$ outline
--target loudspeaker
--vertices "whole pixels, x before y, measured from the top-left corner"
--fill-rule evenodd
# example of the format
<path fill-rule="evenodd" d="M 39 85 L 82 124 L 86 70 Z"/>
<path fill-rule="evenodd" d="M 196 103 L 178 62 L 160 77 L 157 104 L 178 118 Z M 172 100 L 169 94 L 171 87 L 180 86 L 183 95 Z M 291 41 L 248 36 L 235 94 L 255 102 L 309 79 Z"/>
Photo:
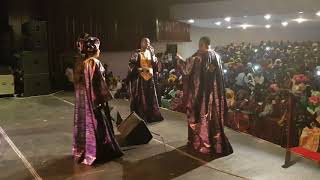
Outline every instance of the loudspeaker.
<path fill-rule="evenodd" d="M 48 52 L 46 51 L 24 51 L 21 55 L 21 63 L 22 69 L 25 75 L 28 74 L 47 74 L 49 73 L 48 56 Z"/>
<path fill-rule="evenodd" d="M 28 51 L 41 50 L 46 50 L 48 47 L 48 41 L 47 26 L 47 22 L 45 21 L 40 21 L 32 20 L 30 21 L 25 23 L 21 25 L 21 30 L 24 36 L 23 43 L 23 49 Z"/>
<path fill-rule="evenodd" d="M 45 21 L 40 21 L 32 20 L 23 24 L 22 23 L 21 29 L 22 33 L 27 36 L 47 36 L 47 22 Z"/>
<path fill-rule="evenodd" d="M 48 46 L 48 42 L 46 38 L 47 37 L 30 36 L 27 37 L 25 37 L 23 41 L 24 44 L 23 45 L 25 51 L 44 50 L 47 50 Z"/>
<path fill-rule="evenodd" d="M 120 133 L 120 138 L 122 142 L 126 145 L 136 145 L 147 144 L 153 137 L 147 126 L 143 119 L 140 118 L 137 114 L 133 112 L 123 121 L 121 123 L 118 128 L 118 129 Z"/>
<path fill-rule="evenodd" d="M 50 83 L 49 74 L 30 74 L 32 75 L 25 74 L 24 77 L 24 96 L 28 96 L 43 95 L 48 94 L 51 92 Z"/>

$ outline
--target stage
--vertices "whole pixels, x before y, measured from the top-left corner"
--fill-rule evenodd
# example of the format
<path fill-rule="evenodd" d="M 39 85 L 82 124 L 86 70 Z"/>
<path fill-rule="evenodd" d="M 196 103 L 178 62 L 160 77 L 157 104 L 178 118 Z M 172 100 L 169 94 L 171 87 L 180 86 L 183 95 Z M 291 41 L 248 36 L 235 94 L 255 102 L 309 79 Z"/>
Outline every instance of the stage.
<path fill-rule="evenodd" d="M 235 153 L 225 158 L 213 159 L 207 159 L 199 156 L 189 151 L 186 146 L 187 134 L 187 127 L 185 115 L 183 114 L 162 109 L 165 121 L 149 125 L 150 131 L 161 136 L 154 135 L 154 139 L 147 145 L 128 147 L 124 148 L 125 156 L 115 161 L 93 167 L 75 164 L 71 155 L 72 144 L 73 108 L 74 101 L 72 92 L 62 92 L 51 95 L 26 98 L 0 98 L 0 179 L 16 180 L 43 179 L 58 180 L 62 179 L 75 180 L 79 179 L 94 180 L 102 179 L 115 180 L 167 180 L 171 179 L 180 180 L 207 180 L 211 179 L 220 180 L 255 179 L 259 180 L 282 179 L 294 180 L 303 179 L 312 180 L 320 179 L 319 167 L 311 161 L 298 157 L 292 158 L 297 162 L 288 169 L 281 168 L 284 162 L 285 149 L 246 134 L 239 133 L 226 128 L 226 132 L 234 149 Z M 109 104 L 120 112 L 124 119 L 129 114 L 129 102 L 124 100 L 114 100 Z"/>

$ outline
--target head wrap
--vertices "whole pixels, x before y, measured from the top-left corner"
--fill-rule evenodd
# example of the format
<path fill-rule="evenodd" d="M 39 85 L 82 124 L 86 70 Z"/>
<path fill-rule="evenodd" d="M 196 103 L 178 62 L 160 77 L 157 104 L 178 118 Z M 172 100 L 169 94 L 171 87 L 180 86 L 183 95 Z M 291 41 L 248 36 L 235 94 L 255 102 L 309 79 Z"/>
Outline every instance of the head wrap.
<path fill-rule="evenodd" d="M 77 48 L 79 53 L 81 54 L 85 54 L 86 56 L 95 54 L 98 50 L 100 46 L 100 40 L 98 38 L 89 36 L 89 34 L 85 34 L 79 38 L 76 44 L 77 44 Z"/>

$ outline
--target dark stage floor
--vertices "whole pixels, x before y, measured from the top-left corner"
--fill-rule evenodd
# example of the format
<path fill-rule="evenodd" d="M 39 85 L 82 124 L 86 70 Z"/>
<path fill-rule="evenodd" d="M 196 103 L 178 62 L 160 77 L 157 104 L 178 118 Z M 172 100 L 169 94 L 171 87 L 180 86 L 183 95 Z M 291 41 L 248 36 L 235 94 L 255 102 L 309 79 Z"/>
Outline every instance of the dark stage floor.
<path fill-rule="evenodd" d="M 253 137 L 226 129 L 227 134 L 236 152 L 228 157 L 208 160 L 189 152 L 186 147 L 187 131 L 185 115 L 167 110 L 161 110 L 166 120 L 160 123 L 149 125 L 150 130 L 162 136 L 157 136 L 147 145 L 126 148 L 125 156 L 120 159 L 94 167 L 75 164 L 71 158 L 73 113 L 73 94 L 63 92 L 52 95 L 28 98 L 0 98 L 0 179 L 11 180 L 45 179 L 56 180 L 64 179 L 97 180 L 103 179 L 112 180 L 167 180 L 171 179 L 180 180 L 234 180 L 238 179 L 289 180 L 320 180 L 320 168 L 315 164 L 305 159 L 296 157 L 297 163 L 287 169 L 282 169 L 285 151 L 280 147 Z M 115 100 L 110 103 L 114 108 L 120 111 L 123 117 L 129 115 L 128 102 L 123 100 Z"/>

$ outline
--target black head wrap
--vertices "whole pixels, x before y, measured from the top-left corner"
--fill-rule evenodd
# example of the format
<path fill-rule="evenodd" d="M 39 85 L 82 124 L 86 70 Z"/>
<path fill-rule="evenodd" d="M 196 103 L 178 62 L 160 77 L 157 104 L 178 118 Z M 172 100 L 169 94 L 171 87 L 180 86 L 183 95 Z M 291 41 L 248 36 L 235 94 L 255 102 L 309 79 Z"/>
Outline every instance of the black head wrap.
<path fill-rule="evenodd" d="M 83 54 L 86 56 L 94 55 L 98 50 L 100 46 L 100 40 L 98 38 L 89 36 L 88 34 L 85 34 L 79 38 L 76 44 L 77 44 L 78 53 Z"/>

